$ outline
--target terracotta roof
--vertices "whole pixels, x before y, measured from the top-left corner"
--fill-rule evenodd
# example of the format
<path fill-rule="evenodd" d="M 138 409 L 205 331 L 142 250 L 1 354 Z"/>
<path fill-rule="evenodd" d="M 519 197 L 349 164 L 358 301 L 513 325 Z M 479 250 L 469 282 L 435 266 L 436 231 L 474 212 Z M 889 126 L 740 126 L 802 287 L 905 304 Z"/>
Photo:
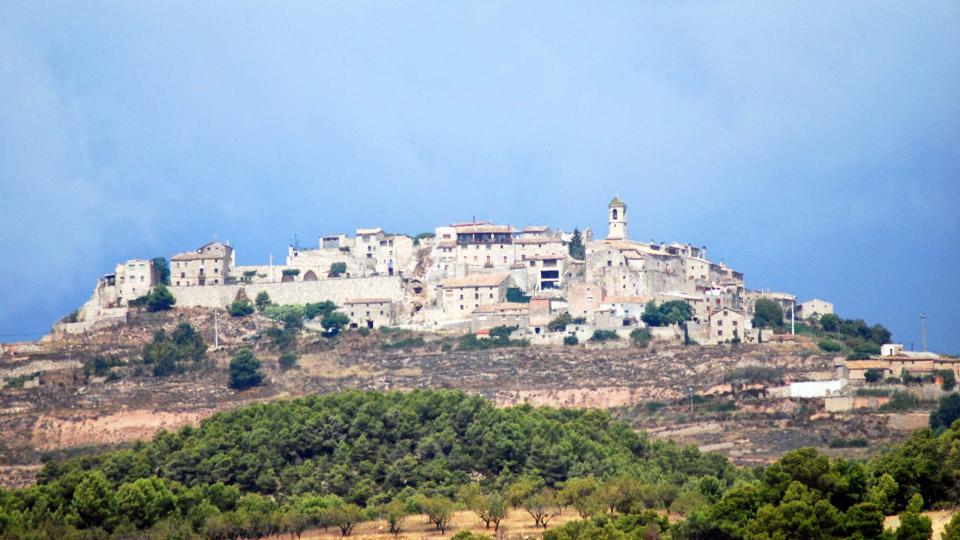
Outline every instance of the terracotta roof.
<path fill-rule="evenodd" d="M 170 260 L 173 261 L 206 260 L 223 259 L 227 259 L 229 255 L 217 253 L 208 253 L 186 252 L 172 256 Z"/>
<path fill-rule="evenodd" d="M 543 232 L 548 231 L 549 227 L 545 225 L 534 225 L 532 226 L 527 226 L 521 231 L 525 233 L 528 232 Z"/>
<path fill-rule="evenodd" d="M 344 301 L 344 305 L 365 304 L 372 304 L 391 303 L 392 300 L 385 298 L 352 298 Z"/>
<path fill-rule="evenodd" d="M 441 283 L 442 287 L 447 288 L 478 287 L 495 287 L 501 285 L 505 280 L 509 279 L 510 274 L 477 274 L 460 278 L 454 278 L 443 280 Z"/>
<path fill-rule="evenodd" d="M 474 310 L 474 313 L 525 313 L 529 312 L 529 304 L 523 303 L 518 303 L 504 302 L 506 303 L 487 304 L 481 305 Z"/>
<path fill-rule="evenodd" d="M 504 225 L 477 224 L 468 224 L 464 225 L 455 225 L 457 235 L 458 234 L 489 233 L 509 233 L 513 232 L 512 226 Z"/>
<path fill-rule="evenodd" d="M 890 362 L 880 360 L 847 360 L 844 365 L 849 369 L 892 369 Z"/>
<path fill-rule="evenodd" d="M 379 228 L 357 229 L 356 232 L 357 235 L 366 235 L 382 233 L 384 229 L 377 227 Z"/>

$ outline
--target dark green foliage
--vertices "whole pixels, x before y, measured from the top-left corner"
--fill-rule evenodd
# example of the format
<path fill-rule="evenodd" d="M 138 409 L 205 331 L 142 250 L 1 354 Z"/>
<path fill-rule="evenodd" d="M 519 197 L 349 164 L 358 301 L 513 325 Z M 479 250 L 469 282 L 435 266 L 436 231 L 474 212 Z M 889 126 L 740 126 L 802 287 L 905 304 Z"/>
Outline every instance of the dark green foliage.
<path fill-rule="evenodd" d="M 91 359 L 84 361 L 84 366 L 83 370 L 85 375 L 104 376 L 108 374 L 111 368 L 122 365 L 122 361 L 115 357 L 109 357 L 101 355 L 97 355 Z"/>
<path fill-rule="evenodd" d="M 328 277 L 338 277 L 347 272 L 347 267 L 346 263 L 342 262 L 335 262 L 331 264 L 328 273 Z"/>
<path fill-rule="evenodd" d="M 649 344 L 653 337 L 652 332 L 647 328 L 637 328 L 630 332 L 630 338 L 633 344 L 641 348 L 645 348 Z"/>
<path fill-rule="evenodd" d="M 666 326 L 683 323 L 692 319 L 694 314 L 693 309 L 687 302 L 676 300 L 666 302 L 657 307 L 654 302 L 646 304 L 641 320 L 649 326 L 657 327 Z"/>
<path fill-rule="evenodd" d="M 350 319 L 346 314 L 339 312 L 331 312 L 323 317 L 322 324 L 328 335 L 334 336 L 340 333 L 340 331 L 350 323 Z"/>
<path fill-rule="evenodd" d="M 594 331 L 589 340 L 595 342 L 600 342 L 613 340 L 617 340 L 621 337 L 615 331 L 609 330 L 601 330 L 599 329 Z"/>
<path fill-rule="evenodd" d="M 570 334 L 563 337 L 563 344 L 567 346 L 571 346 L 576 345 L 580 342 L 575 334 Z"/>
<path fill-rule="evenodd" d="M 300 273 L 300 269 L 288 269 L 290 268 L 282 270 L 282 275 L 286 277 L 294 277 L 299 275 Z"/>
<path fill-rule="evenodd" d="M 566 330 L 567 325 L 572 324 L 572 317 L 568 312 L 564 312 L 556 317 L 547 324 L 547 329 L 552 332 L 562 332 Z"/>
<path fill-rule="evenodd" d="M 908 392 L 902 391 L 896 391 L 891 394 L 891 400 L 880 407 L 880 410 L 887 411 L 906 411 L 916 408 L 918 404 L 917 398 Z"/>
<path fill-rule="evenodd" d="M 279 357 L 278 361 L 278 365 L 283 369 L 289 369 L 297 366 L 298 359 L 298 355 L 292 352 L 286 352 Z"/>
<path fill-rule="evenodd" d="M 233 317 L 243 317 L 254 313 L 255 309 L 253 304 L 246 296 L 241 298 L 237 298 L 228 308 L 229 314 Z"/>
<path fill-rule="evenodd" d="M 834 332 L 838 331 L 841 324 L 841 319 L 837 315 L 833 314 L 825 314 L 820 317 L 819 321 L 821 328 L 825 331 L 830 332 Z"/>
<path fill-rule="evenodd" d="M 570 242 L 568 246 L 569 255 L 573 258 L 581 261 L 585 260 L 586 251 L 581 232 L 576 228 L 575 228 Z"/>
<path fill-rule="evenodd" d="M 529 295 L 525 295 L 522 289 L 516 287 L 508 288 L 506 298 L 507 302 L 516 303 L 529 303 L 531 297 Z"/>
<path fill-rule="evenodd" d="M 165 311 L 170 309 L 175 305 L 176 301 L 169 289 L 163 284 L 159 284 L 152 289 L 148 294 L 131 301 L 130 305 L 138 307 L 146 307 L 147 311 L 152 312 Z"/>
<path fill-rule="evenodd" d="M 752 321 L 755 328 L 778 328 L 783 326 L 783 310 L 780 305 L 776 302 L 767 298 L 760 298 L 755 302 L 754 309 L 754 316 Z"/>
<path fill-rule="evenodd" d="M 418 336 L 411 336 L 405 337 L 393 342 L 382 343 L 380 347 L 385 350 L 398 349 L 409 349 L 422 347 L 426 345 L 426 342 L 422 336 L 416 335 Z"/>
<path fill-rule="evenodd" d="M 159 283 L 168 286 L 170 285 L 170 275 L 171 277 L 169 263 L 165 257 L 155 257 L 149 261 L 157 273 Z"/>
<path fill-rule="evenodd" d="M 867 383 L 877 383 L 882 381 L 883 377 L 883 372 L 880 370 L 867 370 L 864 375 L 864 378 Z"/>
<path fill-rule="evenodd" d="M 942 381 L 941 386 L 944 391 L 951 391 L 956 387 L 957 381 L 955 373 L 952 369 L 946 369 L 942 370 L 937 370 L 935 373 L 941 377 Z"/>
<path fill-rule="evenodd" d="M 861 438 L 848 439 L 838 438 L 830 440 L 829 447 L 832 448 L 864 448 L 868 447 L 868 440 Z"/>
<path fill-rule="evenodd" d="M 249 348 L 242 348 L 234 354 L 229 365 L 229 387 L 238 390 L 243 390 L 261 384 L 263 377 L 261 370 L 261 363 Z"/>
<path fill-rule="evenodd" d="M 256 307 L 259 312 L 263 312 L 264 310 L 272 305 L 272 302 L 269 295 L 266 291 L 262 291 L 255 297 L 255 303 Z"/>
<path fill-rule="evenodd" d="M 818 342 L 818 346 L 822 351 L 827 352 L 838 352 L 842 350 L 842 345 L 833 340 L 827 339 L 823 339 Z"/>
<path fill-rule="evenodd" d="M 304 308 L 304 317 L 309 320 L 312 320 L 318 317 L 322 319 L 337 309 L 338 306 L 334 303 L 330 301 L 322 301 L 324 302 L 310 303 L 306 304 Z"/>
<path fill-rule="evenodd" d="M 499 409 L 484 399 L 459 392 L 438 390 L 388 394 L 354 391 L 250 406 L 210 417 L 199 426 L 158 434 L 152 442 L 95 456 L 48 462 L 38 475 L 38 485 L 0 493 L 0 536 L 14 538 L 52 538 L 85 537 L 156 537 L 259 538 L 267 535 L 294 534 L 316 527 L 333 527 L 347 534 L 361 521 L 382 515 L 395 533 L 408 513 L 425 513 L 438 529 L 446 529 L 454 502 L 483 519 L 504 515 L 506 503 L 526 509 L 541 527 L 565 504 L 587 519 L 544 531 L 544 538 L 623 539 L 656 538 L 772 538 L 795 539 L 882 538 L 884 513 L 901 512 L 901 526 L 892 538 L 927 538 L 929 524 L 919 515 L 925 500 L 942 506 L 955 500 L 960 460 L 960 424 L 937 435 L 926 429 L 865 463 L 832 460 L 812 449 L 793 450 L 765 469 L 735 470 L 723 456 L 650 439 L 596 410 L 561 410 L 523 406 Z M 668 507 L 686 516 L 672 526 L 658 513 Z M 956 538 L 958 518 L 948 527 L 946 539 Z"/>
<path fill-rule="evenodd" d="M 517 328 L 516 326 L 501 326 L 490 329 L 489 338 L 479 338 L 474 334 L 467 334 L 459 338 L 458 345 L 458 350 L 464 351 L 475 350 L 482 350 L 496 348 L 508 347 L 529 346 L 528 340 L 518 340 L 510 339 L 510 337 Z"/>
<path fill-rule="evenodd" d="M 155 332 L 152 341 L 144 346 L 143 353 L 143 363 L 152 365 L 154 375 L 162 377 L 181 371 L 189 364 L 197 365 L 205 359 L 207 346 L 202 338 L 189 323 L 181 322 L 169 337 L 162 329 Z"/>
<path fill-rule="evenodd" d="M 931 428 L 936 430 L 948 428 L 960 417 L 960 394 L 952 393 L 941 399 L 938 408 L 934 411 L 930 413 L 930 424 Z"/>

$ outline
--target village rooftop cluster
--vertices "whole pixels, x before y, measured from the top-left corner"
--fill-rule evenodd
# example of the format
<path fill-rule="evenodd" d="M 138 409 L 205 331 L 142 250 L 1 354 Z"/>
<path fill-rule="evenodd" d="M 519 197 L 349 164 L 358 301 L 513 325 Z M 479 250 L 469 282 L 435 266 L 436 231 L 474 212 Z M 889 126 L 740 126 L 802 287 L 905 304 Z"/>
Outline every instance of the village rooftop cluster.
<path fill-rule="evenodd" d="M 706 247 L 679 243 L 647 243 L 628 238 L 628 206 L 616 197 L 607 208 L 608 226 L 606 238 L 594 239 L 590 229 L 568 233 L 545 226 L 516 227 L 476 221 L 437 227 L 432 235 L 410 236 L 386 233 L 382 228 L 360 228 L 353 237 L 342 234 L 321 236 L 316 247 L 289 246 L 285 264 L 237 265 L 235 249 L 227 242 L 212 242 L 197 249 L 169 256 L 169 286 L 178 308 L 195 307 L 225 308 L 240 295 L 252 298 L 264 291 L 277 303 L 296 304 L 333 300 L 350 319 L 352 327 L 399 326 L 417 330 L 485 333 L 498 326 L 512 326 L 534 343 L 558 343 L 569 334 L 585 340 L 597 329 L 626 334 L 644 325 L 640 317 L 648 305 L 682 300 L 693 308 L 693 317 L 685 326 L 686 338 L 705 344 L 758 341 L 763 338 L 751 322 L 756 299 L 767 297 L 797 319 L 833 313 L 832 303 L 814 298 L 799 304 L 793 294 L 745 289 L 743 273 L 708 258 Z M 116 265 L 115 271 L 100 278 L 91 299 L 81 309 L 71 331 L 82 331 L 125 315 L 130 302 L 159 284 L 160 275 L 149 259 L 133 259 Z M 681 329 L 675 324 L 650 329 L 656 339 L 681 339 Z M 572 321 L 564 333 L 547 332 L 548 323 L 566 312 Z"/>

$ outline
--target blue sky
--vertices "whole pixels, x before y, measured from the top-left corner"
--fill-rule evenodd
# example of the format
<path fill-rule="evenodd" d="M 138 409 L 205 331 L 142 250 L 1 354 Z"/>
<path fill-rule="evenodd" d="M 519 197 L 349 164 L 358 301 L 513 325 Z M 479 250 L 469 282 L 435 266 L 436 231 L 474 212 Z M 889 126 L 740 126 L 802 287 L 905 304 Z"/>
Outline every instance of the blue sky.
<path fill-rule="evenodd" d="M 956 2 L 812 2 L 794 6 L 776 2 L 476 2 L 6 2 L 0 3 L 0 336 L 4 341 L 41 331 L 88 298 L 96 278 L 124 258 L 170 255 L 217 237 L 234 242 L 240 263 L 265 262 L 269 252 L 280 258 L 296 233 L 305 245 L 321 234 L 377 225 L 411 234 L 474 217 L 519 225 L 539 223 L 604 231 L 606 204 L 615 193 L 630 204 L 630 233 L 637 240 L 683 241 L 708 246 L 711 256 L 745 272 L 748 285 L 833 300 L 841 315 L 885 323 L 900 341 L 919 344 L 919 313 L 928 313 L 930 347 L 960 354 L 960 5 Z"/>

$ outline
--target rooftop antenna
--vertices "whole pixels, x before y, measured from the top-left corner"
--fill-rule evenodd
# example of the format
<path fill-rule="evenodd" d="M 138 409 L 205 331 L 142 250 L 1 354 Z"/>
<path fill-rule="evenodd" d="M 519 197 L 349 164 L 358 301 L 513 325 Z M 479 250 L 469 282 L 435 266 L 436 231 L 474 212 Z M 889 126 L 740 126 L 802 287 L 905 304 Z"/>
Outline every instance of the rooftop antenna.
<path fill-rule="evenodd" d="M 923 352 L 927 352 L 926 333 L 926 322 L 927 316 L 921 312 L 920 318 L 921 326 L 921 349 Z"/>

